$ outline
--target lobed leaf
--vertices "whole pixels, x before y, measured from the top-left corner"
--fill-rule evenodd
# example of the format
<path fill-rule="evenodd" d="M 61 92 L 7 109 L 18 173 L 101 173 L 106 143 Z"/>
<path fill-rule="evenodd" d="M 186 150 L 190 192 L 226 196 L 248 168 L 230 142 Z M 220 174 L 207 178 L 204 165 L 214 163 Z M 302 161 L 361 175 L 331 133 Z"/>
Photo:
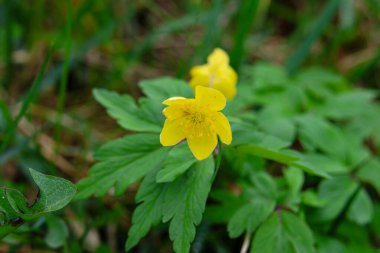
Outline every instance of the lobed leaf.
<path fill-rule="evenodd" d="M 197 160 L 191 152 L 187 144 L 188 143 L 184 143 L 174 147 L 169 153 L 168 157 L 164 164 L 163 168 L 158 172 L 156 179 L 158 183 L 169 182 L 173 181 L 180 175 L 187 171 Z"/>
<path fill-rule="evenodd" d="M 140 132 L 161 132 L 163 118 L 161 114 L 158 115 L 161 116 L 161 120 L 157 119 L 157 115 L 152 118 L 150 114 L 146 114 L 151 110 L 145 110 L 144 107 L 139 107 L 131 96 L 127 95 L 120 95 L 117 93 L 105 90 L 97 89 L 93 91 L 95 99 L 107 109 L 108 114 L 112 117 L 117 120 L 118 124 L 125 129 Z"/>
<path fill-rule="evenodd" d="M 141 203 L 136 209 L 132 218 L 132 226 L 128 234 L 129 236 L 126 245 L 127 251 L 136 245 L 140 239 L 146 235 L 151 227 L 156 224 L 162 219 L 164 223 L 170 221 L 169 230 L 169 235 L 173 243 L 174 251 L 178 253 L 186 253 L 190 251 L 190 245 L 195 237 L 195 228 L 201 221 L 212 182 L 214 171 L 214 161 L 212 157 L 207 158 L 209 159 L 197 162 L 184 174 L 173 182 L 161 183 L 156 183 L 156 179 L 159 168 L 154 169 L 145 177 L 136 197 L 136 201 Z"/>
<path fill-rule="evenodd" d="M 268 218 L 268 217 L 273 211 L 275 207 L 275 201 L 261 197 L 257 197 L 250 202 L 243 206 L 238 209 L 234 214 L 229 222 L 227 227 L 230 238 L 235 238 L 241 235 L 245 231 L 251 233 L 256 230 L 259 225 Z"/>
<path fill-rule="evenodd" d="M 119 139 L 113 141 L 103 146 L 95 153 L 95 157 L 99 162 L 91 168 L 89 176 L 78 183 L 79 192 L 76 198 L 81 199 L 86 198 L 93 194 L 100 196 L 105 195 L 110 188 L 115 185 L 116 194 L 122 194 L 128 186 L 144 177 L 148 172 L 157 167 L 161 166 L 167 155 L 168 149 L 161 146 L 159 139 L 157 134 L 138 134 L 132 135 Z"/>
<path fill-rule="evenodd" d="M 348 175 L 340 175 L 323 181 L 320 185 L 318 191 L 318 197 L 324 201 L 325 201 L 325 205 L 314 212 L 310 216 L 311 220 L 321 222 L 328 222 L 336 218 L 343 210 L 343 209 L 349 200 L 353 195 L 359 186 L 357 182 L 353 181 Z"/>
<path fill-rule="evenodd" d="M 304 253 L 306 252 L 311 253 L 315 252 L 314 241 L 311 230 L 306 223 L 293 214 L 285 211 L 274 212 L 266 222 L 260 226 L 252 241 L 251 253 L 275 253 L 279 252 L 288 253 Z"/>
<path fill-rule="evenodd" d="M 198 162 L 190 169 L 186 175 L 173 182 L 168 189 L 165 195 L 163 215 L 163 221 L 167 223 L 170 219 L 169 234 L 170 238 L 173 242 L 174 251 L 178 253 L 186 253 L 190 251 L 190 243 L 195 239 L 195 226 L 201 222 L 203 212 L 205 208 L 206 202 L 211 186 L 215 167 L 213 158 L 209 157 L 208 159 Z"/>
<path fill-rule="evenodd" d="M 151 227 L 159 223 L 162 218 L 162 214 L 166 184 L 160 184 L 156 183 L 156 176 L 158 169 L 151 171 L 144 179 L 139 189 L 137 194 L 136 201 L 141 204 L 134 210 L 132 218 L 132 225 L 128 232 L 128 238 L 125 246 L 127 252 L 134 247 L 149 231 Z"/>
<path fill-rule="evenodd" d="M 347 214 L 347 218 L 352 221 L 357 223 L 359 225 L 365 225 L 372 221 L 373 215 L 373 209 L 374 209 L 372 201 L 366 190 L 362 189 L 361 189 L 355 197 L 351 205 L 348 210 Z"/>
<path fill-rule="evenodd" d="M 165 100 L 171 97 L 183 97 L 190 98 L 194 96 L 193 92 L 191 88 L 188 83 L 182 80 L 169 77 L 163 77 L 155 79 L 140 81 L 139 85 L 143 91 L 144 94 L 149 98 L 156 101 L 160 104 Z"/>

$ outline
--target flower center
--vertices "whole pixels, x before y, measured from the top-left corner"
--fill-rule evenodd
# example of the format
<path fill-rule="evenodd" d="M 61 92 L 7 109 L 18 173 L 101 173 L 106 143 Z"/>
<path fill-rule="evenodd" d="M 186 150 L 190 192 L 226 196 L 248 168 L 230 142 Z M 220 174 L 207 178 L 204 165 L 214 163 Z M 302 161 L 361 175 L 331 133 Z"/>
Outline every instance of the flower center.
<path fill-rule="evenodd" d="M 201 107 L 197 105 L 192 104 L 190 105 L 185 107 L 183 111 L 184 115 L 184 120 L 182 125 L 183 129 L 182 129 L 187 136 L 199 137 L 200 136 L 209 135 L 210 133 L 210 124 L 208 118 L 208 112 L 206 108 Z"/>
<path fill-rule="evenodd" d="M 190 121 L 194 124 L 200 124 L 204 122 L 205 120 L 205 115 L 203 113 L 196 111 L 190 116 Z"/>

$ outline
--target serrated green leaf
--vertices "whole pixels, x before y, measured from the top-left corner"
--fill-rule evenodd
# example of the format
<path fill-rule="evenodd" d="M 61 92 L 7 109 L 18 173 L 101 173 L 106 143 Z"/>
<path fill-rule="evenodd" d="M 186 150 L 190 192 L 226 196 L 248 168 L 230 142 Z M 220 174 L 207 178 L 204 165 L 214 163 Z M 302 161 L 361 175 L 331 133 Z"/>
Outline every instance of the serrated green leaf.
<path fill-rule="evenodd" d="M 157 101 L 161 104 L 165 100 L 171 97 L 179 97 L 177 96 L 189 98 L 194 96 L 193 92 L 189 84 L 182 80 L 169 77 L 162 77 L 157 79 L 140 81 L 139 85 L 143 91 L 146 96 L 151 99 Z"/>
<path fill-rule="evenodd" d="M 95 157 L 99 162 L 91 168 L 89 176 L 78 183 L 79 192 L 77 196 L 78 199 L 86 198 L 93 194 L 100 196 L 104 196 L 112 186 L 116 185 L 115 190 L 116 194 L 122 194 L 129 185 L 137 181 L 146 175 L 151 170 L 159 166 L 161 166 L 167 155 L 168 149 L 160 145 L 158 134 L 135 134 L 116 140 L 104 145 L 96 152 Z"/>
<path fill-rule="evenodd" d="M 141 108 L 137 105 L 132 97 L 128 95 L 120 95 L 117 93 L 105 90 L 95 89 L 93 92 L 95 99 L 104 106 L 107 110 L 108 114 L 112 117 L 117 120 L 118 124 L 122 127 L 128 130 L 136 131 L 141 132 L 160 132 L 162 127 L 162 122 L 157 121 L 156 117 L 152 118 L 151 115 L 147 114 L 145 110 Z M 163 117 L 160 113 L 162 120 L 163 122 Z M 159 104 L 156 105 L 160 106 Z"/>
<path fill-rule="evenodd" d="M 168 157 L 165 162 L 163 168 L 158 172 L 156 180 L 160 183 L 173 181 L 180 175 L 184 173 L 197 161 L 194 156 L 191 152 L 186 142 L 182 144 L 175 146 L 169 153 Z"/>
<path fill-rule="evenodd" d="M 239 208 L 232 217 L 228 224 L 228 233 L 231 238 L 235 238 L 241 235 L 245 231 L 251 233 L 256 230 L 261 223 L 268 218 L 268 217 L 273 211 L 275 207 L 275 202 L 272 200 L 260 197 L 257 197 L 245 205 Z"/>
<path fill-rule="evenodd" d="M 365 225 L 372 221 L 373 215 L 373 204 L 371 199 L 367 192 L 363 189 L 361 189 L 358 194 L 354 198 L 352 203 L 348 210 L 347 217 L 350 220 L 357 223 L 359 225 Z"/>
<path fill-rule="evenodd" d="M 134 212 L 132 219 L 132 226 L 128 234 L 128 239 L 126 245 L 127 251 L 136 245 L 140 239 L 146 235 L 151 227 L 156 224 L 162 219 L 165 223 L 170 220 L 169 233 L 170 237 L 174 242 L 174 248 L 175 252 L 189 252 L 191 243 L 195 236 L 195 226 L 200 223 L 205 206 L 207 197 L 210 190 L 214 171 L 214 162 L 212 157 L 205 160 L 195 163 L 186 173 L 179 177 L 174 182 L 160 183 L 156 182 L 157 173 L 160 168 L 151 171 L 144 179 L 136 197 L 136 201 L 141 203 Z"/>
<path fill-rule="evenodd" d="M 162 211 L 164 202 L 164 198 L 165 188 L 168 186 L 165 184 L 160 184 L 156 183 L 156 179 L 157 169 L 150 172 L 144 179 L 140 187 L 136 197 L 136 202 L 142 202 L 134 211 L 132 218 L 132 226 L 128 232 L 128 238 L 125 247 L 127 252 L 134 247 L 149 231 L 151 227 L 157 224 L 161 221 L 162 217 Z"/>
<path fill-rule="evenodd" d="M 314 240 L 310 229 L 306 223 L 293 214 L 285 211 L 273 213 L 265 223 L 261 225 L 253 239 L 250 253 L 275 253 L 279 252 L 286 253 L 304 253 L 306 252 L 311 253 L 315 252 L 314 245 Z"/>
<path fill-rule="evenodd" d="M 209 157 L 208 159 L 198 162 L 190 169 L 186 175 L 172 183 L 165 196 L 163 221 L 166 222 L 170 220 L 169 233 L 170 238 L 173 242 L 174 251 L 178 253 L 188 253 L 190 250 L 190 243 L 194 240 L 196 231 L 195 226 L 201 222 L 203 212 L 204 212 L 206 202 L 211 186 L 215 167 L 213 158 Z"/>

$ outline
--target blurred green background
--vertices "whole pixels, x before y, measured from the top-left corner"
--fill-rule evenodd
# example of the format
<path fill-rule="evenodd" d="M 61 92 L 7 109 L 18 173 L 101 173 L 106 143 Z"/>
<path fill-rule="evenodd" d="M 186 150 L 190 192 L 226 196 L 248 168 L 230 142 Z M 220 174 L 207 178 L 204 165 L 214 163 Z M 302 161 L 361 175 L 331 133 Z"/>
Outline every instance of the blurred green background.
<path fill-rule="evenodd" d="M 190 0 L 173 1 L 167 0 L 115 0 L 111 1 L 93 0 L 1 0 L 0 8 L 0 184 L 18 188 L 33 197 L 30 185 L 26 183 L 25 172 L 28 167 L 37 168 L 44 172 L 61 176 L 75 182 L 86 176 L 89 167 L 93 164 L 92 151 L 106 140 L 125 134 L 93 99 L 92 92 L 93 87 L 101 87 L 128 93 L 138 98 L 141 94 L 137 84 L 141 80 L 165 75 L 188 79 L 191 66 L 203 63 L 210 52 L 216 47 L 224 48 L 230 54 L 232 66 L 239 72 L 244 64 L 265 61 L 284 66 L 291 76 L 304 66 L 322 65 L 341 74 L 357 86 L 375 89 L 380 89 L 380 2 L 376 0 L 304 0 L 244 0 L 238 1 L 214 0 L 210 1 Z M 114 199 L 105 199 L 103 203 L 94 201 L 92 207 L 99 216 L 103 212 L 101 219 L 95 219 L 96 226 L 102 226 L 112 221 L 129 220 L 130 209 Z M 91 223 L 91 217 L 84 213 L 82 203 L 73 207 L 77 217 Z M 26 244 L 8 252 L 29 252 L 30 245 Z M 133 196 L 129 195 L 124 202 L 133 205 Z M 74 216 L 70 209 L 64 214 L 69 218 Z M 114 227 L 108 226 L 107 233 L 115 233 Z M 163 245 L 163 252 L 171 246 L 168 242 Z M 9 246 L 0 246 L 0 250 L 9 250 Z M 108 245 L 115 244 L 116 240 L 109 239 Z M 86 229 L 78 225 L 77 232 Z M 124 234 L 114 236 L 124 238 Z M 93 235 L 96 244 L 98 237 Z"/>

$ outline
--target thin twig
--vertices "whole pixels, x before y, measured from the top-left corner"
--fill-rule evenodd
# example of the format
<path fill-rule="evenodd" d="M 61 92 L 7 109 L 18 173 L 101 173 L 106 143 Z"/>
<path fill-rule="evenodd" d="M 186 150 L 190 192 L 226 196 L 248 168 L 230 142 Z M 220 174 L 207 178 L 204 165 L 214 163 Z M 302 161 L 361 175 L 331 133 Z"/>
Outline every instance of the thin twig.
<path fill-rule="evenodd" d="M 242 247 L 240 253 L 247 253 L 248 250 L 250 245 L 251 233 L 248 233 L 248 231 L 245 235 Z"/>

